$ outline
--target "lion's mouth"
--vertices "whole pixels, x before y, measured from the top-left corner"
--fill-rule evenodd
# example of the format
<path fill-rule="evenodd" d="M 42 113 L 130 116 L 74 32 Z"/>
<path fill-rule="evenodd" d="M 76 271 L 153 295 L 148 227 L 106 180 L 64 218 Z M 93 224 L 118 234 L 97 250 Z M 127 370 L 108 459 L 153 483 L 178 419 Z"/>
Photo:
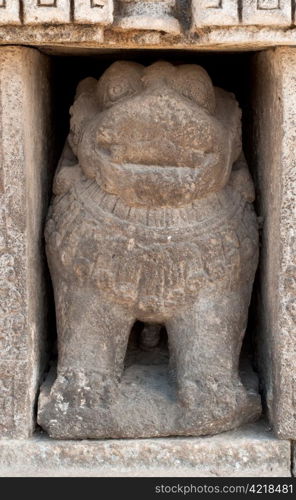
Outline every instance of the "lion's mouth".
<path fill-rule="evenodd" d="M 165 169 L 178 171 L 181 169 L 188 169 L 189 172 L 193 169 L 209 169 L 218 162 L 218 157 L 217 153 L 192 150 L 191 161 L 186 162 L 178 160 L 177 156 L 174 163 L 164 162 L 165 161 L 157 162 L 152 162 L 146 161 L 140 158 L 140 153 L 138 156 L 139 161 L 134 161 L 134 158 L 125 154 L 125 147 L 121 145 L 113 145 L 109 147 L 98 144 L 96 147 L 96 152 L 99 168 L 104 167 L 108 164 L 113 164 L 118 168 L 125 169 L 133 173 L 139 174 L 150 169 L 163 171 Z"/>

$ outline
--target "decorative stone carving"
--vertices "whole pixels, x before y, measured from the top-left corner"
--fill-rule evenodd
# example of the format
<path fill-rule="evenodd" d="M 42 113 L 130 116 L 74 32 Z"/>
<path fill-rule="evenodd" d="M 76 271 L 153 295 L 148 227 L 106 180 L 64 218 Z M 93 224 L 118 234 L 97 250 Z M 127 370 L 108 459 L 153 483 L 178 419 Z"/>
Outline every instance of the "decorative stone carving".
<path fill-rule="evenodd" d="M 274 25 L 283 26 L 290 25 L 292 21 L 292 4 L 291 0 L 243 0 L 242 16 L 243 24 L 248 25 Z"/>
<path fill-rule="evenodd" d="M 0 0 L 0 25 L 5 24 L 7 24 L 16 25 L 21 23 L 20 18 L 20 5 L 19 0 Z"/>
<path fill-rule="evenodd" d="M 231 26 L 239 24 L 239 19 L 238 4 L 237 0 L 192 0 L 192 12 L 194 25 L 197 27 L 210 26 Z"/>
<path fill-rule="evenodd" d="M 175 18 L 176 0 L 148 0 L 144 1 L 138 0 L 118 0 L 118 16 L 115 25 L 123 29 L 152 30 L 162 31 L 173 34 L 180 34 L 181 28 L 178 19 Z"/>
<path fill-rule="evenodd" d="M 49 24 L 56 25 L 74 22 L 81 25 L 111 25 L 118 30 L 140 30 L 157 31 L 177 35 L 182 34 L 182 30 L 179 17 L 183 23 L 183 36 L 187 34 L 188 19 L 185 23 L 186 11 L 183 6 L 177 6 L 177 0 L 116 0 L 115 19 L 113 23 L 113 0 L 52 0 L 0 0 L 0 25 L 22 24 L 20 16 L 21 8 L 23 13 L 23 21 L 25 25 L 32 25 Z M 193 29 L 200 29 L 208 27 L 241 26 L 263 26 L 280 27 L 292 24 L 292 0 L 192 0 L 191 5 L 193 24 Z M 280 44 L 281 40 L 276 39 L 275 43 Z M 22 36 L 19 32 L 20 41 Z"/>
<path fill-rule="evenodd" d="M 258 241 L 256 217 L 251 204 L 254 198 L 253 186 L 242 151 L 241 138 L 241 112 L 233 95 L 214 87 L 206 71 L 197 65 L 174 66 L 163 61 L 145 68 L 138 63 L 114 62 L 99 80 L 87 78 L 79 84 L 71 113 L 71 130 L 54 182 L 54 197 L 48 216 L 46 231 L 47 254 L 54 287 L 58 332 L 58 363 L 57 376 L 51 388 L 52 374 L 43 388 L 39 404 L 39 423 L 51 436 L 59 438 L 132 437 L 140 436 L 215 434 L 255 419 L 260 415 L 260 403 L 254 382 L 245 387 L 239 376 L 239 356 L 247 319 L 253 280 L 258 258 Z M 136 319 L 146 324 L 139 341 L 134 333 L 127 348 L 131 330 Z M 162 331 L 150 325 L 166 325 L 168 337 L 168 351 Z"/>
<path fill-rule="evenodd" d="M 27 24 L 39 24 L 44 23 L 57 24 L 70 23 L 70 0 L 25 0 L 24 4 L 24 19 Z"/>
<path fill-rule="evenodd" d="M 81 23 L 100 24 L 105 25 L 112 24 L 113 20 L 113 0 L 76 0 L 75 3 L 74 18 L 76 22 Z"/>

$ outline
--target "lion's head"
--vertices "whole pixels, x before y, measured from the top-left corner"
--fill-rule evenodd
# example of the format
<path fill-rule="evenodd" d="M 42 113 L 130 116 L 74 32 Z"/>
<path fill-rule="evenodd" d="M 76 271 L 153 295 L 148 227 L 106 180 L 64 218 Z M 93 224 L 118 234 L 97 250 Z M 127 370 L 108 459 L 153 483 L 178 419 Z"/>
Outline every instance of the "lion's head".
<path fill-rule="evenodd" d="M 93 78 L 84 79 L 78 86 L 74 104 L 71 109 L 71 127 L 69 142 L 85 176 L 96 179 L 105 191 L 117 195 L 131 206 L 181 206 L 223 188 L 228 181 L 232 166 L 241 153 L 241 112 L 233 95 L 214 87 L 206 71 L 198 65 L 183 65 L 177 66 L 161 61 L 147 67 L 133 62 L 120 61 L 111 65 L 98 81 Z"/>

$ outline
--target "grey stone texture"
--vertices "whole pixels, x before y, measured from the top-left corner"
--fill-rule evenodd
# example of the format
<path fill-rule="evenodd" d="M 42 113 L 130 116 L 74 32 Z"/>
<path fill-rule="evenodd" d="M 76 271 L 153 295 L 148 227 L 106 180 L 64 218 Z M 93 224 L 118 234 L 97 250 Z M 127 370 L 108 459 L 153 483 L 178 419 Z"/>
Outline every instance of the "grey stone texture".
<path fill-rule="evenodd" d="M 134 477 L 257 477 L 289 477 L 291 473 L 290 457 L 292 448 L 288 441 L 278 440 L 266 429 L 264 424 L 248 426 L 237 431 L 232 431 L 216 436 L 200 438 L 166 438 L 131 440 L 57 441 L 44 437 L 35 438 L 26 441 L 14 440 L 0 440 L 0 476 L 61 477 L 111 477 L 123 476 Z"/>
<path fill-rule="evenodd" d="M 253 281 L 258 261 L 258 233 L 256 216 L 253 209 L 254 189 L 242 151 L 241 136 L 241 112 L 233 95 L 214 87 L 206 71 L 198 65 L 174 65 L 161 61 L 146 68 L 140 64 L 121 61 L 110 66 L 99 80 L 88 78 L 80 82 L 71 111 L 70 135 L 55 178 L 53 199 L 46 226 L 46 248 L 54 288 L 58 334 L 58 366 L 56 379 L 51 388 L 49 382 L 43 387 L 39 407 L 39 423 L 54 438 L 137 437 L 215 434 L 257 419 L 262 411 L 255 383 L 243 384 L 239 375 L 239 357 L 247 320 Z M 157 331 L 143 330 L 144 348 L 131 344 L 126 355 L 131 329 L 136 320 L 166 326 L 168 337 L 168 352 L 157 338 Z M 149 349 L 151 340 L 156 347 Z"/>
<path fill-rule="evenodd" d="M 27 24 L 40 24 L 44 23 L 57 24 L 62 24 L 70 22 L 70 0 L 25 0 L 23 3 L 23 10 L 24 22 Z"/>
<path fill-rule="evenodd" d="M 11 0 L 7 2 L 4 2 L 4 0 L 0 0 L 0 25 L 5 24 L 15 25 L 21 24 L 20 15 L 20 4 L 19 0 Z"/>
<path fill-rule="evenodd" d="M 259 53 L 254 59 L 254 70 L 256 74 L 253 90 L 253 103 L 254 121 L 253 140 L 256 145 L 254 149 L 254 172 L 257 171 L 258 199 L 258 210 L 263 219 L 262 249 L 261 254 L 259 306 L 261 322 L 258 326 L 259 345 L 261 353 L 258 364 L 261 370 L 270 417 L 277 435 L 281 438 L 296 439 L 295 397 L 296 393 L 296 343 L 295 339 L 296 319 L 296 239 L 295 235 L 296 219 L 296 162 L 295 145 L 296 141 L 295 116 L 296 82 L 296 50 L 280 48 Z"/>
<path fill-rule="evenodd" d="M 43 0 L 0 0 L 0 24 L 14 25 L 24 23 L 30 25 L 63 24 L 71 22 L 88 25 L 96 24 L 109 26 L 113 21 L 113 0 Z M 192 28 L 198 30 L 209 27 L 256 26 L 263 27 L 267 26 L 284 27 L 291 25 L 296 20 L 292 18 L 292 0 L 192 0 L 191 7 L 193 20 Z M 116 0 L 115 9 L 114 26 L 122 30 L 154 30 L 175 35 L 179 35 L 189 29 L 187 8 L 183 4 L 179 5 L 175 0 Z"/>
<path fill-rule="evenodd" d="M 43 50 L 60 54 L 74 53 L 91 54 L 95 50 L 131 48 L 148 48 L 204 50 L 236 50 L 240 48 L 253 50 L 277 46 L 296 45 L 295 12 L 293 15 L 291 0 L 278 2 L 278 9 L 274 0 L 222 0 L 194 0 L 187 2 L 172 0 L 152 0 L 144 1 L 116 0 L 113 5 L 112 0 L 72 0 L 70 9 L 70 0 L 57 0 L 56 6 L 52 5 L 52 0 L 44 0 L 44 5 L 37 6 L 37 0 L 27 0 L 23 2 L 24 8 L 19 10 L 20 0 L 11 0 L 1 7 L 0 1 L 0 45 L 13 44 L 36 46 L 42 46 Z"/>
<path fill-rule="evenodd" d="M 214 26 L 231 26 L 239 24 L 239 19 L 238 0 L 223 0 L 223 3 L 219 0 L 192 0 L 193 27 Z"/>
<path fill-rule="evenodd" d="M 107 25 L 112 24 L 113 20 L 113 13 L 114 5 L 113 0 L 92 0 L 88 2 L 84 0 L 75 0 L 74 11 L 74 18 L 75 22 L 79 23 L 94 24 L 98 24 Z"/>
<path fill-rule="evenodd" d="M 127 30 L 152 30 L 161 31 L 175 35 L 181 34 L 181 27 L 179 21 L 175 18 L 176 6 L 176 0 L 150 0 L 146 1 L 132 0 L 118 0 L 118 14 L 115 21 L 115 27 Z"/>
<path fill-rule="evenodd" d="M 42 257 L 42 226 L 48 199 L 45 191 L 48 175 L 47 169 L 51 155 L 49 147 L 50 131 L 49 115 L 50 103 L 48 58 L 34 49 L 18 47 L 2 47 L 0 51 L 0 121 L 1 125 L 0 148 L 1 156 L 0 179 L 0 292 L 1 296 L 0 313 L 0 437 L 27 437 L 31 435 L 35 425 L 33 413 L 41 363 L 41 351 L 45 329 L 45 289 L 42 279 L 43 262 Z"/>
<path fill-rule="evenodd" d="M 242 8 L 242 20 L 244 25 L 270 25 L 287 26 L 291 25 L 292 13 L 292 0 L 244 0 Z"/>

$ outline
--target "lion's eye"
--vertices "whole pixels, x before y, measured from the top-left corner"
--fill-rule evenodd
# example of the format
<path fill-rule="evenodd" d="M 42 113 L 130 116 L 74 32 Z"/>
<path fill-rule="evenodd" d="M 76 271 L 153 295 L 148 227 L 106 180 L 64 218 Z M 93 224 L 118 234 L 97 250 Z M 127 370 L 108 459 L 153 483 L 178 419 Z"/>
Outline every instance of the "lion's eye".
<path fill-rule="evenodd" d="M 128 83 L 129 82 L 120 82 L 122 83 L 117 83 L 111 86 L 110 87 L 108 91 L 108 96 L 111 101 L 115 101 L 121 98 L 133 93 L 132 89 L 131 88 Z"/>

